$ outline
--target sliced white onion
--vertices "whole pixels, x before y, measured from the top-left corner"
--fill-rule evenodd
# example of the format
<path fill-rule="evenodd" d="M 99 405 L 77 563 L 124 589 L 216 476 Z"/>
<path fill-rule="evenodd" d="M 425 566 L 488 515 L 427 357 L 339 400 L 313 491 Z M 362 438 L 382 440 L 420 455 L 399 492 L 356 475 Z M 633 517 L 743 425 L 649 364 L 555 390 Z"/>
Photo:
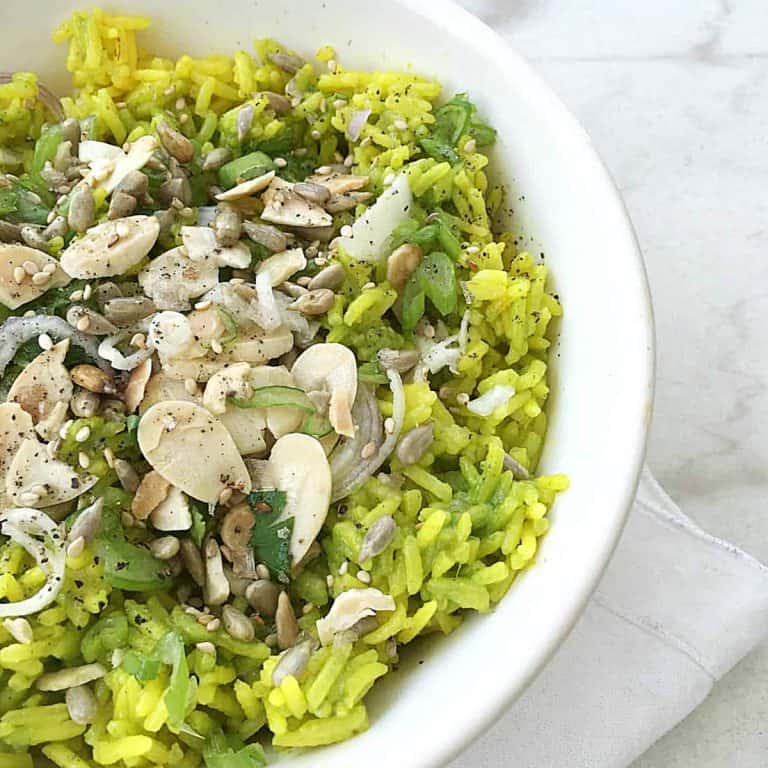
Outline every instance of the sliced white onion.
<path fill-rule="evenodd" d="M 65 542 L 63 532 L 46 513 L 30 508 L 15 508 L 4 512 L 0 531 L 25 549 L 36 561 L 38 566 L 47 578 L 46 584 L 34 595 L 22 601 L 0 604 L 0 618 L 24 616 L 38 612 L 54 601 L 63 585 L 66 563 Z M 44 541 L 40 541 L 37 537 L 44 537 Z"/>
<path fill-rule="evenodd" d="M 400 374 L 395 369 L 386 369 L 393 398 L 393 429 L 381 443 L 382 422 L 378 404 L 371 388 L 360 385 L 353 409 L 353 420 L 358 427 L 354 438 L 340 443 L 331 456 L 330 463 L 334 483 L 331 501 L 336 501 L 350 494 L 376 472 L 389 457 L 396 445 L 403 427 L 406 405 L 404 388 Z M 362 448 L 372 441 L 379 449 L 368 459 L 361 459 Z"/>
<path fill-rule="evenodd" d="M 116 346 L 125 341 L 131 337 L 132 333 L 124 331 L 116 335 L 108 336 L 103 338 L 98 347 L 98 355 L 102 358 L 109 361 L 112 368 L 122 371 L 132 371 L 152 356 L 153 348 L 149 345 L 136 351 L 129 355 L 124 355 Z"/>
<path fill-rule="evenodd" d="M 372 111 L 370 108 L 354 111 L 350 118 L 347 130 L 348 137 L 353 141 L 357 141 Z"/>
<path fill-rule="evenodd" d="M 202 206 L 197 209 L 198 217 L 198 226 L 208 226 L 215 220 L 217 208 L 214 206 Z"/>
<path fill-rule="evenodd" d="M 44 333 L 48 334 L 55 340 L 70 339 L 72 343 L 78 346 L 98 365 L 103 368 L 108 367 L 104 361 L 100 359 L 98 349 L 99 345 L 96 337 L 87 335 L 78 331 L 63 319 L 55 316 L 41 315 L 37 315 L 30 317 L 12 317 L 6 320 L 0 327 L 0 377 L 4 372 L 6 367 L 21 346 L 32 339 Z"/>
<path fill-rule="evenodd" d="M 466 406 L 469 411 L 477 415 L 484 417 L 488 417 L 498 408 L 506 405 L 510 398 L 515 395 L 515 388 L 507 385 L 495 385 L 482 395 L 468 402 Z"/>
<path fill-rule="evenodd" d="M 264 330 L 269 331 L 276 329 L 282 324 L 281 314 L 274 295 L 270 275 L 268 271 L 258 273 L 255 279 L 255 286 L 258 303 L 256 307 L 256 321 Z"/>

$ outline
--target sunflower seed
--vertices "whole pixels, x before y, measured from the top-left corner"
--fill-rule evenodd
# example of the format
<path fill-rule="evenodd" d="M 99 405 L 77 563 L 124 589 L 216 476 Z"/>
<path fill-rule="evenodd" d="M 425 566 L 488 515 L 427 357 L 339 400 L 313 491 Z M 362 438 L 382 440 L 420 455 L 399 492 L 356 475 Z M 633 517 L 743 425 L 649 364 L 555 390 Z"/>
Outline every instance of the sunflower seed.
<path fill-rule="evenodd" d="M 170 155 L 181 163 L 188 163 L 194 158 L 194 146 L 188 138 L 178 131 L 169 126 L 166 122 L 160 121 L 157 126 L 157 130 L 158 136 L 164 148 Z"/>
<path fill-rule="evenodd" d="M 334 292 L 326 288 L 321 288 L 309 291 L 302 295 L 289 306 L 296 309 L 304 315 L 311 316 L 315 316 L 324 314 L 330 310 L 334 305 L 336 298 Z"/>
<path fill-rule="evenodd" d="M 225 203 L 219 203 L 213 223 L 213 228 L 217 241 L 221 246 L 226 247 L 234 246 L 240 239 L 242 228 L 242 217 L 239 211 L 232 206 Z"/>
<path fill-rule="evenodd" d="M 98 703 L 93 693 L 87 685 L 82 685 L 67 689 L 65 696 L 65 703 L 71 720 L 79 725 L 86 725 L 92 723 L 96 716 L 98 708 Z"/>
<path fill-rule="evenodd" d="M 397 526 L 393 518 L 389 515 L 384 515 L 373 523 L 364 536 L 357 562 L 362 563 L 382 553 L 392 541 L 397 530 Z"/>
<path fill-rule="evenodd" d="M 191 539 L 186 538 L 181 540 L 180 545 L 180 550 L 183 562 L 186 569 L 190 576 L 197 585 L 201 587 L 205 584 L 205 568 L 200 550 Z"/>
<path fill-rule="evenodd" d="M 137 199 L 132 195 L 119 191 L 114 191 L 111 197 L 108 212 L 108 219 L 113 220 L 127 217 L 133 214 L 138 204 Z"/>
<path fill-rule="evenodd" d="M 331 195 L 327 187 L 311 182 L 298 182 L 292 187 L 294 192 L 305 199 L 315 203 L 321 204 L 328 200 Z"/>
<path fill-rule="evenodd" d="M 288 238 L 281 230 L 274 226 L 256 223 L 247 220 L 243 222 L 242 227 L 246 234 L 252 241 L 265 247 L 269 250 L 277 253 L 286 250 L 288 243 Z"/>
<path fill-rule="evenodd" d="M 403 464 L 408 465 L 415 464 L 424 456 L 431 446 L 434 441 L 434 424 L 431 422 L 413 428 L 404 434 L 400 439 L 395 450 L 396 456 Z"/>
<path fill-rule="evenodd" d="M 306 62 L 303 58 L 297 55 L 281 52 L 269 53 L 267 58 L 274 64 L 284 71 L 293 74 L 303 67 Z"/>
<path fill-rule="evenodd" d="M 215 148 L 204 157 L 202 164 L 202 170 L 207 172 L 217 170 L 230 160 L 232 157 L 232 153 L 229 149 L 221 147 L 223 148 Z"/>
<path fill-rule="evenodd" d="M 281 649 L 284 650 L 295 645 L 298 635 L 299 628 L 289 595 L 285 592 L 281 592 L 278 599 L 277 608 L 275 615 L 275 622 L 278 644 Z"/>
<path fill-rule="evenodd" d="M 128 195 L 137 199 L 141 198 L 148 192 L 149 186 L 149 179 L 147 175 L 137 170 L 133 170 L 128 173 L 122 178 L 113 191 L 113 198 L 117 193 Z"/>
<path fill-rule="evenodd" d="M 269 617 L 274 616 L 277 608 L 278 599 L 281 591 L 279 587 L 268 579 L 260 579 L 253 582 L 246 588 L 245 595 L 246 599 L 251 607 L 261 615 Z"/>
<path fill-rule="evenodd" d="M 225 630 L 230 636 L 237 640 L 248 642 L 252 641 L 255 636 L 254 626 L 245 615 L 230 605 L 225 605 L 222 610 L 222 619 Z"/>
<path fill-rule="evenodd" d="M 295 645 L 280 656 L 279 660 L 272 672 L 272 684 L 277 687 L 281 685 L 282 681 L 290 675 L 297 679 L 303 673 L 311 657 L 312 651 L 312 639 L 307 639 Z"/>
<path fill-rule="evenodd" d="M 84 183 L 78 185 L 70 196 L 69 210 L 67 216 L 67 222 L 71 230 L 80 233 L 84 232 L 95 223 L 96 210 L 94 197 L 90 187 Z"/>

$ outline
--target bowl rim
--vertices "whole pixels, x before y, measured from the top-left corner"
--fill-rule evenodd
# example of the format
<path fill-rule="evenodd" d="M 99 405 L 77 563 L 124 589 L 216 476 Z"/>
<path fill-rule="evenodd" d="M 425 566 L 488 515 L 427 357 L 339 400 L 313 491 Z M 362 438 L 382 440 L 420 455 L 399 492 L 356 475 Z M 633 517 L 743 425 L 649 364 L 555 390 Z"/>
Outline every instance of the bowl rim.
<path fill-rule="evenodd" d="M 468 46 L 494 52 L 514 65 L 528 83 L 536 90 L 540 106 L 581 142 L 584 158 L 588 159 L 593 175 L 593 183 L 601 186 L 606 196 L 612 199 L 617 217 L 624 226 L 620 252 L 627 258 L 627 267 L 635 276 L 637 306 L 643 319 L 644 343 L 636 352 L 634 362 L 643 380 L 646 407 L 638 410 L 632 441 L 626 440 L 631 449 L 624 463 L 625 475 L 622 490 L 610 503 L 622 512 L 607 522 L 602 545 L 580 575 L 580 588 L 565 610 L 561 610 L 558 630 L 540 644 L 522 682 L 504 681 L 501 674 L 496 693 L 484 692 L 483 704 L 465 712 L 466 728 L 448 734 L 440 747 L 418 761 L 419 768 L 435 768 L 446 765 L 490 729 L 535 680 L 565 641 L 586 608 L 617 546 L 629 516 L 643 469 L 654 398 L 656 363 L 655 327 L 652 302 L 645 263 L 629 213 L 612 176 L 586 131 L 556 93 L 521 55 L 497 32 L 476 16 L 453 0 L 394 0 L 396 4 L 450 33 L 459 35 Z"/>

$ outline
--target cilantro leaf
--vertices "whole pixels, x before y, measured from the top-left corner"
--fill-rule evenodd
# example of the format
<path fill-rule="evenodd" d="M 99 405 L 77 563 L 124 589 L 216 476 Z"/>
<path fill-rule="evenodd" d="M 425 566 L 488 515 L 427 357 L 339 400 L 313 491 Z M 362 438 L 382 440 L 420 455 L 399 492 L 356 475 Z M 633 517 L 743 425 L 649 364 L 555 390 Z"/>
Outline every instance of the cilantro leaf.
<path fill-rule="evenodd" d="M 255 515 L 255 523 L 251 533 L 250 543 L 257 561 L 266 565 L 272 576 L 282 583 L 287 583 L 290 579 L 290 569 L 291 565 L 289 547 L 294 522 L 292 517 L 280 520 L 286 504 L 286 493 L 278 490 L 259 490 L 249 493 L 248 502 Z"/>
<path fill-rule="evenodd" d="M 192 521 L 192 526 L 190 532 L 192 540 L 200 548 L 207 529 L 206 516 L 202 508 L 202 505 L 196 502 L 190 502 Z"/>
<path fill-rule="evenodd" d="M 203 760 L 206 768 L 261 768 L 267 764 L 266 758 L 263 749 L 260 744 L 254 743 L 245 745 L 241 739 L 233 734 L 224 734 L 220 732 L 209 736 L 203 749 Z"/>

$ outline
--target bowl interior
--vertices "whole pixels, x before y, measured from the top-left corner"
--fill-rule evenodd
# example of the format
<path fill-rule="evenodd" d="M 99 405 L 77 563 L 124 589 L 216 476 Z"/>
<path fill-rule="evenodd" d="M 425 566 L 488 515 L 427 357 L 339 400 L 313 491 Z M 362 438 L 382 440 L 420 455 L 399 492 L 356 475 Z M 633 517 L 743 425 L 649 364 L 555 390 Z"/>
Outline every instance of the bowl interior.
<path fill-rule="evenodd" d="M 345 67 L 408 68 L 441 79 L 448 94 L 466 89 L 499 133 L 494 155 L 496 171 L 509 185 L 515 227 L 546 260 L 566 310 L 552 360 L 554 372 L 550 430 L 541 470 L 568 473 L 573 487 L 557 501 L 552 513 L 553 527 L 542 545 L 536 566 L 525 574 L 493 613 L 470 620 L 452 636 L 428 641 L 405 655 L 404 664 L 371 695 L 372 729 L 354 740 L 316 752 L 281 756 L 279 764 L 294 768 L 324 765 L 431 766 L 442 764 L 485 727 L 520 693 L 568 632 L 596 584 L 618 538 L 636 487 L 652 400 L 652 321 L 643 265 L 621 201 L 582 129 L 530 69 L 481 23 L 451 3 L 435 1 L 326 0 L 309 5 L 290 0 L 233 0 L 217 6 L 203 0 L 135 0 L 112 5 L 112 10 L 151 15 L 155 23 L 144 39 L 159 53 L 203 55 L 251 49 L 252 39 L 270 35 L 310 55 L 324 43 L 334 44 Z M 68 13 L 83 6 L 81 0 L 59 0 L 54 7 L 46 0 L 4 0 L 0 70 L 32 69 L 59 93 L 66 93 L 70 79 L 64 68 L 64 51 L 51 43 L 49 33 Z"/>

